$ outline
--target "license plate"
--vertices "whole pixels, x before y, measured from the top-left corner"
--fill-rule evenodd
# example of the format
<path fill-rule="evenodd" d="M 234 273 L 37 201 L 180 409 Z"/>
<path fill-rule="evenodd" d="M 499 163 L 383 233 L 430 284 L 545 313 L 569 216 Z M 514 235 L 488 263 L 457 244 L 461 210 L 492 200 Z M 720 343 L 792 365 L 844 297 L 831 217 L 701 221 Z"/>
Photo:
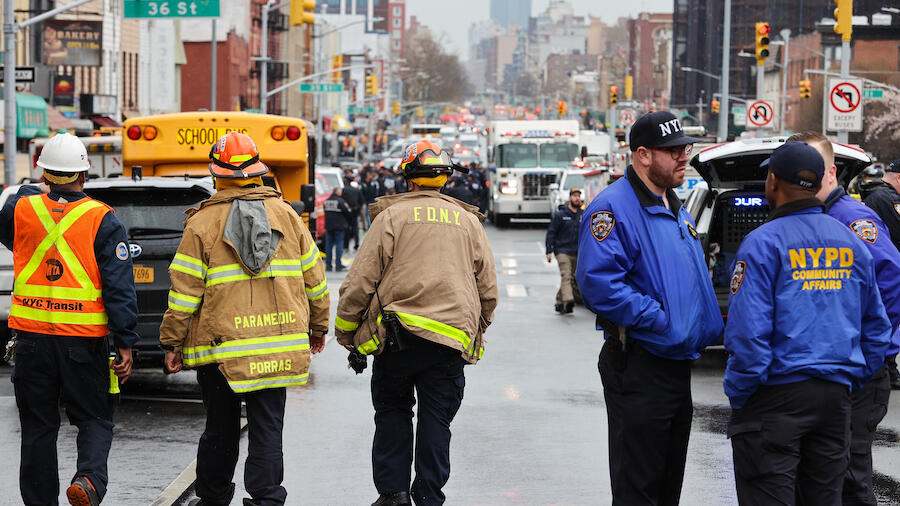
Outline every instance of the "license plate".
<path fill-rule="evenodd" d="M 133 271 L 134 279 L 135 283 L 153 283 L 154 279 L 154 268 L 138 265 L 133 265 Z"/>

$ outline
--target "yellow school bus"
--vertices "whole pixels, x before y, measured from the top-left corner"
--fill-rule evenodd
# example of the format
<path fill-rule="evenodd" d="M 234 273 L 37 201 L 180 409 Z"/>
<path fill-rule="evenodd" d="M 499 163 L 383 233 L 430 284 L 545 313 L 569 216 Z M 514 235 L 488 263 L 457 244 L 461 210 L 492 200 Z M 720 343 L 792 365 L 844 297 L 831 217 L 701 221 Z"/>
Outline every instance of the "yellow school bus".
<path fill-rule="evenodd" d="M 221 136 L 231 131 L 245 133 L 255 141 L 262 161 L 270 168 L 270 173 L 263 177 L 266 184 L 277 187 L 288 201 L 301 201 L 301 186 L 310 184 L 311 162 L 307 125 L 303 119 L 291 117 L 230 111 L 197 111 L 132 118 L 125 121 L 122 130 L 122 150 L 123 176 L 132 177 L 132 167 L 141 166 L 142 177 L 182 177 L 186 176 L 199 177 L 208 176 L 209 153 L 212 146 Z"/>

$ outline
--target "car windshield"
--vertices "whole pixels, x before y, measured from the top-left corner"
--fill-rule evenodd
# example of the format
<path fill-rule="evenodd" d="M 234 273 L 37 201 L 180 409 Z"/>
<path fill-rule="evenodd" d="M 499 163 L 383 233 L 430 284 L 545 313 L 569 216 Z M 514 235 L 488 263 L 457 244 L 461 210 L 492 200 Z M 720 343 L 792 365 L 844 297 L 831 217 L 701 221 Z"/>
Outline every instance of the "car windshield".
<path fill-rule="evenodd" d="M 570 166 L 573 160 L 577 157 L 579 148 L 576 144 L 566 143 L 558 144 L 542 144 L 540 147 L 540 166 L 543 168 L 561 168 Z"/>
<path fill-rule="evenodd" d="M 85 188 L 85 193 L 91 197 L 107 204 L 114 209 L 118 218 L 124 225 L 130 238 L 136 235 L 160 235 L 181 234 L 185 217 L 184 211 L 199 204 L 203 200 L 209 197 L 209 194 L 199 189 L 133 187 L 135 188 Z"/>
<path fill-rule="evenodd" d="M 325 177 L 330 187 L 333 188 L 340 186 L 340 177 L 337 173 L 323 172 L 321 174 Z"/>
<path fill-rule="evenodd" d="M 523 144 L 511 143 L 498 146 L 498 168 L 532 168 L 538 166 L 537 159 L 537 145 L 533 144 Z"/>
<path fill-rule="evenodd" d="M 583 188 L 585 179 L 584 175 L 580 174 L 568 173 L 565 178 L 563 189 L 567 190 L 573 188 Z"/>

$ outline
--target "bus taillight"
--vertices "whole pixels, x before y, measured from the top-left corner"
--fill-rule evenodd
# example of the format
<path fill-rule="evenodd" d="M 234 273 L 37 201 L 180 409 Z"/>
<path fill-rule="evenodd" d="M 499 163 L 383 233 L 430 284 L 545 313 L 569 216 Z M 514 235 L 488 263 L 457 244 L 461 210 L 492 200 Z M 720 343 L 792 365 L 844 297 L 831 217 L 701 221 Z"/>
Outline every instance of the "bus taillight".
<path fill-rule="evenodd" d="M 145 139 L 151 141 L 155 139 L 158 133 L 156 128 L 152 126 L 146 126 L 143 131 L 143 135 Z"/>
<path fill-rule="evenodd" d="M 140 127 L 136 126 L 130 126 L 127 131 L 127 135 L 130 140 L 138 140 L 141 136 L 141 131 Z"/>
<path fill-rule="evenodd" d="M 298 140 L 301 134 L 301 130 L 296 126 L 291 126 L 287 128 L 287 138 L 290 140 Z"/>
<path fill-rule="evenodd" d="M 279 141 L 283 140 L 285 136 L 285 132 L 283 127 L 279 126 L 277 126 L 272 128 L 271 132 L 271 136 L 274 140 Z"/>

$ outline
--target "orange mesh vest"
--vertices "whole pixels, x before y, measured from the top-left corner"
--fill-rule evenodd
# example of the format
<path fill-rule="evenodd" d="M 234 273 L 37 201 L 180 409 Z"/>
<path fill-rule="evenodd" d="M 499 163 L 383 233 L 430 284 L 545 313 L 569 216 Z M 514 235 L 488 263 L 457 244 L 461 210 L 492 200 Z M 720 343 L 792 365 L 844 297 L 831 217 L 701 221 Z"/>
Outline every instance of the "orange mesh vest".
<path fill-rule="evenodd" d="M 14 210 L 14 239 L 13 250 L 15 281 L 9 319 L 9 328 L 30 332 L 54 335 L 86 337 L 101 337 L 108 334 L 107 316 L 101 295 L 101 278 L 94 251 L 94 241 L 102 219 L 111 209 L 103 203 L 87 198 L 71 203 L 55 202 L 46 195 L 35 195 L 21 198 Z"/>

